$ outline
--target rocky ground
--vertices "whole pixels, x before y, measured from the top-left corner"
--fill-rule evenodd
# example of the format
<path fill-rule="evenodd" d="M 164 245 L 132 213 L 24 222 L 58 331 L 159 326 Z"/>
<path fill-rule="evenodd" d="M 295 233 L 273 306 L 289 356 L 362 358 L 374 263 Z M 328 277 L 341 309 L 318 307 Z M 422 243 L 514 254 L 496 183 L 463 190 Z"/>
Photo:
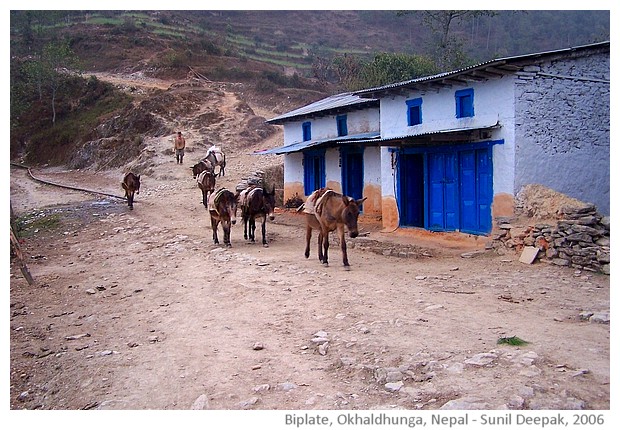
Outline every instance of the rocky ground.
<path fill-rule="evenodd" d="M 244 241 L 241 224 L 233 227 L 231 248 L 213 245 L 209 218 L 188 166 L 202 155 L 198 128 L 190 128 L 185 165 L 175 164 L 167 135 L 147 141 L 148 156 L 135 162 L 143 168 L 143 185 L 132 212 L 121 199 L 54 187 L 31 181 L 23 169 L 11 168 L 11 204 L 17 214 L 30 221 L 21 244 L 36 285 L 28 285 L 15 262 L 10 265 L 10 409 L 64 409 L 169 410 L 186 409 L 267 410 L 610 409 L 610 276 L 539 262 L 530 265 L 519 262 L 518 255 L 484 251 L 484 239 L 466 240 L 407 231 L 383 232 L 375 220 L 361 220 L 361 236 L 349 242 L 350 271 L 342 268 L 338 246 L 331 245 L 329 267 L 319 264 L 313 239 L 310 259 L 303 258 L 305 231 L 301 215 L 281 209 L 267 226 L 269 247 Z M 252 155 L 253 150 L 281 144 L 279 132 L 239 149 L 230 139 L 226 176 L 218 178 L 218 186 L 233 187 L 249 173 L 279 163 L 279 158 Z M 121 196 L 120 181 L 124 169 L 78 170 L 43 168 L 32 171 L 38 177 Z M 238 95 L 221 88 L 218 112 L 238 112 Z M 520 346 L 500 342 L 515 336 L 528 342 Z"/>

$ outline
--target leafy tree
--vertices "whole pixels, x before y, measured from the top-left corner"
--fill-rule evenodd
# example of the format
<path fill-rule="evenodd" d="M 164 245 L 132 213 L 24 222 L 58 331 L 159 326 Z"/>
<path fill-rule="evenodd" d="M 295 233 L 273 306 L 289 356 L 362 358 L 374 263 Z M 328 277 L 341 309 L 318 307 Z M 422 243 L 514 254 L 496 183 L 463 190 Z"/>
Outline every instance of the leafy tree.
<path fill-rule="evenodd" d="M 66 77 L 66 72 L 75 70 L 79 68 L 79 59 L 71 49 L 67 42 L 50 42 L 44 47 L 39 65 L 35 66 L 35 70 L 41 80 L 41 85 L 45 87 L 49 92 L 52 110 L 52 124 L 56 123 L 56 101 L 58 94 L 61 90 Z"/>
<path fill-rule="evenodd" d="M 361 61 L 355 55 L 344 54 L 344 55 L 335 57 L 332 61 L 332 69 L 340 85 L 341 85 L 350 90 L 356 87 L 356 83 L 359 79 L 362 67 Z"/>
<path fill-rule="evenodd" d="M 417 78 L 434 74 L 438 72 L 438 68 L 434 62 L 428 57 L 417 55 L 410 55 L 399 53 L 381 53 L 376 55 L 372 61 L 364 65 L 359 75 L 356 83 L 359 89 L 364 88 L 368 88 Z"/>

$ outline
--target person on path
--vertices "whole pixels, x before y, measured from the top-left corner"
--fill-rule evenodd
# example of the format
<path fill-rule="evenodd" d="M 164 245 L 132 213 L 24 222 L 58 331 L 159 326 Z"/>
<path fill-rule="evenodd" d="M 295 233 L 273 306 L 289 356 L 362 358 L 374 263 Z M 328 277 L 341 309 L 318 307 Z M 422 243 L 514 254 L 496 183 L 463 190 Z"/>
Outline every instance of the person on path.
<path fill-rule="evenodd" d="M 183 164 L 183 160 L 185 145 L 185 139 L 181 131 L 179 131 L 175 139 L 174 144 L 174 149 L 176 157 L 177 163 L 178 164 Z"/>

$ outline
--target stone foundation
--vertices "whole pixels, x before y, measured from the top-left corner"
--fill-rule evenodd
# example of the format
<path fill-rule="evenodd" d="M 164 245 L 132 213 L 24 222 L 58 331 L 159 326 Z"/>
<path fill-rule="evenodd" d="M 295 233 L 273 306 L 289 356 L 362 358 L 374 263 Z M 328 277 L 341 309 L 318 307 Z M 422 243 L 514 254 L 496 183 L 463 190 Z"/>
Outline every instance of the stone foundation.
<path fill-rule="evenodd" d="M 558 265 L 607 274 L 610 274 L 610 218 L 599 215 L 594 205 L 588 205 L 578 208 L 566 207 L 561 210 L 561 217 L 556 224 L 537 223 L 528 225 L 516 224 L 514 219 L 506 219 L 496 218 L 496 229 L 491 236 L 492 240 L 489 246 L 501 254 L 512 251 L 520 254 L 525 246 L 533 246 L 539 250 L 536 260 Z"/>

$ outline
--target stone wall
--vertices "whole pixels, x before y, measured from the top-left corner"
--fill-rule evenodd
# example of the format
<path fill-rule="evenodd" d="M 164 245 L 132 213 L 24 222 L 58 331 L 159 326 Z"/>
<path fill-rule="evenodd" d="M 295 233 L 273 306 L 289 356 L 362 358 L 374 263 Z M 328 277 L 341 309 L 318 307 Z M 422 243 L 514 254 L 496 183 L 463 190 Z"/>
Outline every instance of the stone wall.
<path fill-rule="evenodd" d="M 490 246 L 499 253 L 514 252 L 520 254 L 526 246 L 534 247 L 538 249 L 536 260 L 558 265 L 607 274 L 610 274 L 610 218 L 599 214 L 594 205 L 588 205 L 581 207 L 565 207 L 559 212 L 560 218 L 556 223 L 533 223 L 529 224 L 515 223 L 509 219 L 498 220 L 496 230 L 493 234 Z"/>
<path fill-rule="evenodd" d="M 539 183 L 575 198 L 595 204 L 602 214 L 609 215 L 610 211 L 610 59 L 608 50 L 592 50 L 568 58 L 564 57 L 548 59 L 539 63 L 526 66 L 516 74 L 515 85 L 515 144 L 516 154 L 515 177 L 515 191 L 530 183 Z"/>

